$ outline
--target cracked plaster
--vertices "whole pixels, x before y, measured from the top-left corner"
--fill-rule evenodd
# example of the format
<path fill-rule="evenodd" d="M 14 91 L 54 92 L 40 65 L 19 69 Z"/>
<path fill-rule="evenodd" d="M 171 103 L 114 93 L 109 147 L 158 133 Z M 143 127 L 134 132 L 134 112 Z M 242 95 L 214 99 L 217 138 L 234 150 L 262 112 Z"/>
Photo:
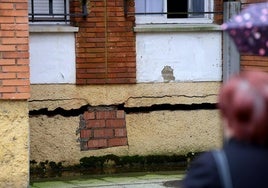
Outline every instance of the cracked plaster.
<path fill-rule="evenodd" d="M 31 98 L 29 101 L 29 110 L 38 110 L 44 108 L 48 108 L 48 110 L 53 110 L 60 107 L 66 110 L 79 108 L 84 105 L 88 104 L 92 106 L 124 104 L 127 107 L 132 107 L 151 106 L 155 104 L 171 104 L 216 103 L 217 99 L 217 94 L 220 86 L 220 82 L 196 82 L 190 83 L 160 83 L 144 84 L 122 85 L 109 85 L 101 86 L 97 85 L 89 86 L 63 85 L 31 85 Z"/>

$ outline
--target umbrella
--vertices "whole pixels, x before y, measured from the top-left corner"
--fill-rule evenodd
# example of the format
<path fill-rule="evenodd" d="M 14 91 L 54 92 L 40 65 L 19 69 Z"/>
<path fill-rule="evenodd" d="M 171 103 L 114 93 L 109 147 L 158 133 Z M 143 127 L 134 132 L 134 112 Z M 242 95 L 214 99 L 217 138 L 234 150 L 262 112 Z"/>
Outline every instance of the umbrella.
<path fill-rule="evenodd" d="M 228 21 L 221 26 L 223 30 L 227 31 L 232 38 L 237 47 L 239 52 L 244 53 L 263 56 L 268 56 L 268 3 L 257 3 L 249 6 L 243 10 L 238 14 L 234 16 Z"/>

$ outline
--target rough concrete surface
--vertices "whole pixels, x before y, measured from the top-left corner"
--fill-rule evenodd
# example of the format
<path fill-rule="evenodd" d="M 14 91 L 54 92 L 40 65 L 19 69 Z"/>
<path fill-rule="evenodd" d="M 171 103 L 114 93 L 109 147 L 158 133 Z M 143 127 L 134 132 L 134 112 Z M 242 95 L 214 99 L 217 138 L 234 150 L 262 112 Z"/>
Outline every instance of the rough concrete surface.
<path fill-rule="evenodd" d="M 0 187 L 25 188 L 28 186 L 29 178 L 29 171 L 28 173 L 29 165 L 29 129 L 28 106 L 27 101 L 0 101 L 1 106 L 0 111 L 0 119 L 1 123 L 0 140 Z"/>
<path fill-rule="evenodd" d="M 201 110 L 197 112 L 187 111 L 162 111 L 143 114 L 132 114 L 126 115 L 128 139 L 128 146 L 115 147 L 104 149 L 84 151 L 80 151 L 80 145 L 77 141 L 78 135 L 74 134 L 80 121 L 78 117 L 63 117 L 58 115 L 52 118 L 46 116 L 30 117 L 31 131 L 31 160 L 42 161 L 47 160 L 57 162 L 64 162 L 63 165 L 70 165 L 77 164 L 82 157 L 91 156 L 100 156 L 110 154 L 121 155 L 141 155 L 160 154 L 164 155 L 171 154 L 184 154 L 193 151 L 202 151 L 213 148 L 219 147 L 221 143 L 221 129 L 218 117 L 218 110 Z"/>
<path fill-rule="evenodd" d="M 80 135 L 76 135 L 76 130 L 79 126 L 79 115 L 65 117 L 61 115 L 48 116 L 45 114 L 30 116 L 31 148 L 31 160 L 44 161 L 64 162 L 63 165 L 67 165 L 79 163 L 79 159 L 86 156 L 100 156 L 110 154 L 114 154 L 119 156 L 126 155 L 173 154 L 183 154 L 193 151 L 201 151 L 212 148 L 219 147 L 221 143 L 221 133 L 220 122 L 217 110 L 209 109 L 201 110 L 203 109 L 192 110 L 178 109 L 174 110 L 168 109 L 155 111 L 152 108 L 150 112 L 138 112 L 126 114 L 126 121 L 128 141 L 128 146 L 114 147 L 103 149 L 84 151 L 80 151 L 80 146 L 77 140 Z M 116 105 L 120 104 L 127 108 L 148 107 L 156 104 L 160 105 L 167 104 L 188 104 L 186 105 L 207 103 L 215 104 L 217 100 L 217 95 L 220 83 L 216 82 L 199 82 L 197 83 L 161 83 L 125 85 L 84 86 L 66 85 L 32 85 L 32 96 L 29 102 L 29 106 L 30 110 L 37 110 L 45 108 L 49 110 L 54 110 L 59 107 L 65 110 L 78 109 L 84 105 L 98 106 L 105 105 Z"/>

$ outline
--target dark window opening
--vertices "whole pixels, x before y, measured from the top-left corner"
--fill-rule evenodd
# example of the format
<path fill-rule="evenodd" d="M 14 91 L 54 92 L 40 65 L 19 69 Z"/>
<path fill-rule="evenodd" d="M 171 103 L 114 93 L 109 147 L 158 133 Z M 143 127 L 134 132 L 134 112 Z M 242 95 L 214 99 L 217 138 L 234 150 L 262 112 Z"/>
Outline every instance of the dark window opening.
<path fill-rule="evenodd" d="M 187 11 L 188 13 L 188 0 L 167 0 L 167 18 L 187 18 L 188 16 Z M 187 14 L 184 14 L 185 13 Z"/>

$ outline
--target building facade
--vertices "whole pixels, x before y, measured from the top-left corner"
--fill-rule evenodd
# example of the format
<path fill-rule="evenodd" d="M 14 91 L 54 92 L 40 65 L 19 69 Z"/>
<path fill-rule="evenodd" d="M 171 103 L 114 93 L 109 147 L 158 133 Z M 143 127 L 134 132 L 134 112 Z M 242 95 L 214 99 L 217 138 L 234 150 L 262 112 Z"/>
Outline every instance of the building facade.
<path fill-rule="evenodd" d="M 126 0 L 57 0 L 45 2 L 37 0 L 1 0 L 0 5 L 0 74 L 1 78 L 0 101 L 2 107 L 0 111 L 1 125 L 1 163 L 0 168 L 4 173 L 0 174 L 0 187 L 27 187 L 29 182 L 29 160 L 39 162 L 46 161 L 61 162 L 65 166 L 77 164 L 82 157 L 99 156 L 110 154 L 121 156 L 125 155 L 184 154 L 190 152 L 202 151 L 221 146 L 221 125 L 216 107 L 218 90 L 222 82 L 223 64 L 222 33 L 219 26 L 223 21 L 223 0 L 182 1 L 166 0 Z M 265 58 L 250 56 L 241 56 L 241 69 L 249 69 L 258 66 L 266 70 Z M 243 1 L 244 5 L 253 1 Z M 251 61 L 255 61 L 254 67 Z"/>
<path fill-rule="evenodd" d="M 29 63 L 29 28 L 28 19 L 27 0 L 18 0 L 12 1 L 4 0 L 0 2 L 0 103 L 1 107 L 0 114 L 1 125 L 0 152 L 0 159 L 1 163 L 0 168 L 0 187 L 27 187 L 29 182 L 29 118 L 28 114 L 29 110 L 27 101 L 30 97 Z"/>
<path fill-rule="evenodd" d="M 48 14 L 46 20 L 37 13 L 30 21 L 30 44 L 31 98 L 29 99 L 31 140 L 31 160 L 61 162 L 65 165 L 72 165 L 78 163 L 81 158 L 87 156 L 98 156 L 110 154 L 120 155 L 184 154 L 190 151 L 201 151 L 220 145 L 220 124 L 216 108 L 217 94 L 222 78 L 222 35 L 219 25 L 222 21 L 222 1 L 203 0 L 201 4 L 196 4 L 192 1 L 157 1 L 125 0 L 102 1 L 96 0 L 89 1 L 70 1 L 70 16 L 62 19 L 63 23 L 59 23 L 59 18 Z M 184 11 L 193 13 L 185 15 L 169 15 L 171 11 L 179 12 Z M 169 10 L 172 6 L 185 8 L 182 10 Z M 35 10 L 29 12 L 38 12 L 38 4 Z"/>

